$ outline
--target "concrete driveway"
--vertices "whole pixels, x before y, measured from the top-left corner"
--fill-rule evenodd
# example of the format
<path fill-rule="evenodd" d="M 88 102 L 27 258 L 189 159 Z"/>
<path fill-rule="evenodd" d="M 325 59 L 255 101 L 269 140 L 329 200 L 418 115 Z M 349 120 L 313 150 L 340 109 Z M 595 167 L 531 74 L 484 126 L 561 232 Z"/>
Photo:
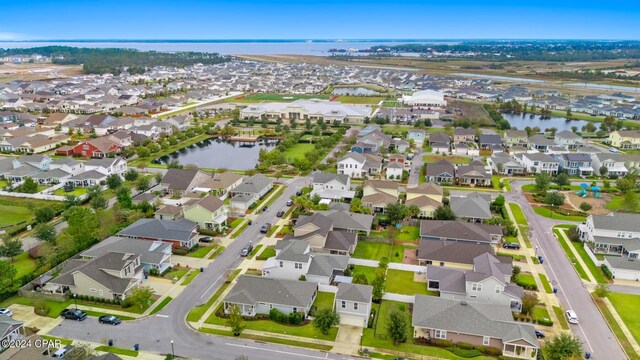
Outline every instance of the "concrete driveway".
<path fill-rule="evenodd" d="M 340 354 L 344 354 L 348 355 L 357 354 L 360 346 L 360 342 L 363 330 L 363 328 L 355 326 L 347 325 L 340 325 L 336 338 L 335 345 L 332 351 Z"/>
<path fill-rule="evenodd" d="M 13 313 L 12 318 L 16 320 L 23 321 L 25 326 L 40 329 L 47 331 L 53 328 L 63 321 L 61 318 L 52 318 L 43 316 L 35 315 L 33 307 L 24 305 L 17 304 L 13 304 L 8 307 Z"/>

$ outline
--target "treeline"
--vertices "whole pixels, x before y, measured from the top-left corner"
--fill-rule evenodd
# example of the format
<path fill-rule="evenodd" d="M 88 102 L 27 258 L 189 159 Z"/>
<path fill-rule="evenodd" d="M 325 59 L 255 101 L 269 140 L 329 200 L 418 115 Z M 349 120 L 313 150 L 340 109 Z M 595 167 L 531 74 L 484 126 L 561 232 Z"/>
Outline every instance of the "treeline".
<path fill-rule="evenodd" d="M 184 67 L 199 63 L 207 65 L 230 61 L 228 58 L 215 53 L 185 52 L 170 53 L 150 51 L 140 51 L 133 49 L 109 48 L 102 49 L 92 48 L 82 48 L 63 46 L 47 46 L 22 49 L 0 49 L 0 57 L 15 55 L 31 55 L 36 54 L 51 57 L 54 64 L 67 65 L 83 65 L 83 73 L 88 74 L 100 74 L 111 73 L 117 75 L 125 71 L 132 74 L 140 74 L 153 67 L 158 66 Z"/>

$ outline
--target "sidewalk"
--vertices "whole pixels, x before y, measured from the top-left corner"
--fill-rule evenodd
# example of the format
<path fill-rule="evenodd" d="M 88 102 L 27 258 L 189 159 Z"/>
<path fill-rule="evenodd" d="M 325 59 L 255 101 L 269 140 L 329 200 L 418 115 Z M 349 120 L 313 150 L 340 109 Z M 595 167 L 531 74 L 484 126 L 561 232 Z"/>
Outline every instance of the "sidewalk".
<path fill-rule="evenodd" d="M 281 339 L 291 340 L 301 342 L 313 343 L 323 345 L 332 346 L 336 345 L 334 341 L 323 340 L 319 339 L 295 336 L 277 333 L 246 329 L 242 332 L 245 334 L 276 338 Z M 225 326 L 208 324 L 204 324 L 200 327 L 205 328 L 228 331 L 230 329 Z"/>
<path fill-rule="evenodd" d="M 632 334 L 627 326 L 617 312 L 608 298 L 604 297 L 606 298 L 602 298 L 603 301 L 615 320 L 615 322 L 619 325 L 621 329 L 628 341 L 631 345 L 636 353 L 640 353 L 640 346 Z"/>
<path fill-rule="evenodd" d="M 567 237 L 565 229 L 558 229 L 561 235 L 562 239 L 557 240 L 564 242 L 569 248 L 574 258 L 580 265 L 584 270 L 591 283 L 597 283 L 597 282 L 589 269 L 578 252 L 576 250 Z"/>

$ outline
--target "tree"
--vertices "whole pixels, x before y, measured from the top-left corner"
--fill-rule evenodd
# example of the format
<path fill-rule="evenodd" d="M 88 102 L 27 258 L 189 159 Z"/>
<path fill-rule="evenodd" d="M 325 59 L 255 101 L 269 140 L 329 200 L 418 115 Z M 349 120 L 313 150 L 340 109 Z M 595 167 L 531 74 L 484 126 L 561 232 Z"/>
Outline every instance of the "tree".
<path fill-rule="evenodd" d="M 0 277 L 0 294 L 5 293 L 9 291 L 13 288 L 15 276 L 17 275 L 17 271 L 15 267 L 8 261 L 0 261 L 0 274 L 3 274 Z"/>
<path fill-rule="evenodd" d="M 551 180 L 551 176 L 547 173 L 543 172 L 544 173 L 537 173 L 535 177 L 535 181 L 536 189 L 538 193 L 545 193 L 548 188 Z"/>
<path fill-rule="evenodd" d="M 139 175 L 137 171 L 133 169 L 129 169 L 125 174 L 124 176 L 125 180 L 130 181 L 134 181 L 137 179 Z"/>
<path fill-rule="evenodd" d="M 449 205 L 439 205 L 435 210 L 433 216 L 436 220 L 455 220 L 456 217 Z"/>
<path fill-rule="evenodd" d="M 368 280 L 365 274 L 361 273 L 357 273 L 359 274 L 355 274 L 352 279 L 352 283 L 357 284 L 368 285 Z"/>
<path fill-rule="evenodd" d="M 38 192 L 38 186 L 37 182 L 30 177 L 27 177 L 19 188 L 19 191 L 23 193 L 33 194 Z"/>
<path fill-rule="evenodd" d="M 616 181 L 616 186 L 623 194 L 627 194 L 630 190 L 635 189 L 637 182 L 637 173 L 635 172 L 629 172 L 624 177 L 620 178 Z"/>
<path fill-rule="evenodd" d="M 594 293 L 597 297 L 602 298 L 603 298 L 607 297 L 610 292 L 609 286 L 606 284 L 605 284 L 602 283 L 597 285 L 594 291 Z"/>
<path fill-rule="evenodd" d="M 127 298 L 133 306 L 135 306 L 142 310 L 149 303 L 150 299 L 154 292 L 152 288 L 143 286 L 138 286 L 133 288 Z"/>
<path fill-rule="evenodd" d="M 73 346 L 73 348 L 67 352 L 64 356 L 65 359 L 76 360 L 86 360 L 94 356 L 96 352 L 87 344 L 78 344 Z"/>
<path fill-rule="evenodd" d="M 65 232 L 73 239 L 79 248 L 82 248 L 87 246 L 97 239 L 97 230 L 99 223 L 97 216 L 94 211 L 86 207 L 74 206 L 65 211 L 64 218 L 67 222 L 68 226 Z"/>
<path fill-rule="evenodd" d="M 591 210 L 592 206 L 590 203 L 586 202 L 582 202 L 579 206 L 580 208 L 583 212 L 587 212 L 587 211 Z"/>
<path fill-rule="evenodd" d="M 407 208 L 404 204 L 398 203 L 393 203 L 387 205 L 385 209 L 385 214 L 390 223 L 394 226 L 402 221 L 408 214 Z"/>
<path fill-rule="evenodd" d="M 245 327 L 243 321 L 242 315 L 237 305 L 233 305 L 229 313 L 229 317 L 226 321 L 226 325 L 231 328 L 231 330 L 234 336 L 240 336 Z"/>
<path fill-rule="evenodd" d="M 160 182 L 161 182 L 163 178 L 163 174 L 159 173 L 156 173 L 154 176 L 154 177 L 156 184 L 160 184 Z"/>
<path fill-rule="evenodd" d="M 44 207 L 39 207 L 34 209 L 34 213 L 36 222 L 39 223 L 46 223 L 52 220 L 55 216 L 55 210 L 52 208 L 48 206 L 42 206 Z"/>
<path fill-rule="evenodd" d="M 326 335 L 328 334 L 332 327 L 339 325 L 340 321 L 339 314 L 330 308 L 322 308 L 317 310 L 314 318 L 312 324 L 321 334 Z"/>
<path fill-rule="evenodd" d="M 561 193 L 557 192 L 553 191 L 555 192 L 550 192 L 546 194 L 543 200 L 545 204 L 552 205 L 550 206 L 556 207 L 564 205 L 565 201 L 565 195 Z"/>
<path fill-rule="evenodd" d="M 566 186 L 570 185 L 570 181 L 569 176 L 565 173 L 560 173 L 555 177 L 554 182 L 560 187 Z"/>
<path fill-rule="evenodd" d="M 106 179 L 106 183 L 109 189 L 113 189 L 114 190 L 116 189 L 122 185 L 122 181 L 121 177 L 117 174 L 110 174 Z"/>
<path fill-rule="evenodd" d="M 398 345 L 398 344 L 407 340 L 408 319 L 406 313 L 403 311 L 397 310 L 393 310 L 389 315 L 387 320 L 386 329 L 389 336 L 394 341 L 394 345 Z"/>
<path fill-rule="evenodd" d="M 522 299 L 522 306 L 521 313 L 525 315 L 531 315 L 533 310 L 535 306 L 539 304 L 540 301 L 538 297 L 535 293 L 527 292 L 526 292 Z"/>
<path fill-rule="evenodd" d="M 599 173 L 601 177 L 607 176 L 608 172 L 608 168 L 604 165 L 602 165 L 599 169 Z"/>
<path fill-rule="evenodd" d="M 105 209 L 108 205 L 108 201 L 100 194 L 91 199 L 90 204 L 93 209 Z"/>
<path fill-rule="evenodd" d="M 579 338 L 572 334 L 563 332 L 547 340 L 541 350 L 546 360 L 557 360 L 578 359 L 582 358 L 583 351 L 582 344 Z"/>
<path fill-rule="evenodd" d="M 629 191 L 624 195 L 623 200 L 624 207 L 629 211 L 635 211 L 638 207 L 638 195 L 631 191 Z"/>
<path fill-rule="evenodd" d="M 149 188 L 150 186 L 150 179 L 147 177 L 142 176 L 144 177 L 139 177 L 136 182 L 136 187 L 139 191 L 143 191 Z"/>
<path fill-rule="evenodd" d="M 10 237 L 6 237 L 0 245 L 0 256 L 11 258 L 12 262 L 14 257 L 22 253 L 22 242 L 18 238 L 12 239 Z"/>
<path fill-rule="evenodd" d="M 55 239 L 56 235 L 56 231 L 54 226 L 50 224 L 46 223 L 39 223 L 35 228 L 35 237 L 40 240 L 45 242 L 52 243 Z"/>
<path fill-rule="evenodd" d="M 122 186 L 116 191 L 116 195 L 118 203 L 124 208 L 126 209 L 130 209 L 133 205 L 131 196 L 130 189 L 124 186 Z"/>
<path fill-rule="evenodd" d="M 67 208 L 80 205 L 80 198 L 74 195 L 66 195 L 65 198 L 64 202 Z"/>

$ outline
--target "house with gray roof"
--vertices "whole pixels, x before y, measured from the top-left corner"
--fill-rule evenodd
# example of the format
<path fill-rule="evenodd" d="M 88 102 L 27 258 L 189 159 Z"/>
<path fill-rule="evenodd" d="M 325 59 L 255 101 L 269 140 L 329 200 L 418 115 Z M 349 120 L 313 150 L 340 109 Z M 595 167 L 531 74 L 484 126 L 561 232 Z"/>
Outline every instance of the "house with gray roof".
<path fill-rule="evenodd" d="M 555 133 L 554 138 L 554 142 L 559 145 L 562 146 L 568 150 L 575 150 L 584 144 L 584 142 L 581 136 L 574 133 L 570 131 L 564 130 Z"/>
<path fill-rule="evenodd" d="M 590 155 L 585 153 L 566 153 L 559 156 L 556 156 L 556 158 L 559 162 L 559 167 L 566 171 L 568 175 L 572 176 L 576 176 L 585 177 L 590 176 L 594 173 L 594 169 L 592 166 L 592 160 Z"/>
<path fill-rule="evenodd" d="M 234 306 L 237 306 L 243 316 L 255 316 L 259 314 L 268 315 L 273 308 L 285 314 L 296 313 L 301 313 L 306 316 L 309 312 L 317 295 L 318 288 L 318 284 L 314 282 L 294 280 L 288 280 L 264 277 L 245 275 L 240 275 L 237 280 L 236 283 L 225 297 L 223 306 L 225 313 L 229 313 Z"/>
<path fill-rule="evenodd" d="M 422 220 L 420 223 L 420 236 L 422 240 L 435 240 L 445 242 L 462 242 L 482 244 L 496 244 L 501 240 L 503 235 L 502 228 L 497 225 L 491 225 L 472 223 L 464 221 L 454 220 Z"/>
<path fill-rule="evenodd" d="M 316 252 L 312 252 L 309 241 L 305 240 L 297 240 L 289 238 L 278 241 L 275 248 L 276 255 L 266 260 L 262 268 L 262 275 L 268 277 L 293 280 L 298 280 L 303 276 L 308 281 L 324 284 L 330 284 L 336 276 L 343 274 L 348 265 L 349 257 L 344 255 L 336 255 Z"/>
<path fill-rule="evenodd" d="M 147 219 L 140 219 L 119 232 L 118 235 L 122 237 L 126 237 L 139 240 L 154 241 L 160 241 L 169 243 L 174 247 L 185 247 L 192 248 L 197 242 L 198 233 L 197 228 L 197 223 L 185 219 L 175 220 Z"/>
<path fill-rule="evenodd" d="M 372 295 L 373 287 L 369 285 L 346 283 L 339 283 L 337 291 L 334 300 L 333 308 L 340 316 L 340 324 L 366 328 L 367 326 L 372 306 Z"/>
<path fill-rule="evenodd" d="M 427 288 L 432 291 L 440 291 L 440 297 L 456 300 L 463 300 L 471 302 L 478 302 L 503 305 L 513 312 L 520 312 L 522 307 L 523 288 L 510 282 L 513 267 L 511 258 L 484 253 L 475 257 L 473 261 L 473 268 L 469 270 L 431 265 L 427 265 L 426 272 Z"/>
<path fill-rule="evenodd" d="M 472 192 L 465 196 L 450 196 L 450 206 L 457 218 L 465 219 L 472 222 L 481 222 L 492 217 L 490 208 L 491 194 L 475 192 Z"/>
<path fill-rule="evenodd" d="M 315 172 L 312 177 L 312 190 L 310 194 L 311 197 L 317 195 L 322 199 L 327 199 L 333 201 L 340 201 L 343 199 L 352 199 L 355 195 L 355 191 L 351 190 L 351 186 L 350 177 L 346 174 L 336 174 L 321 172 Z"/>
<path fill-rule="evenodd" d="M 294 229 L 293 238 L 300 240 L 305 240 L 309 241 L 312 251 L 325 252 L 333 254 L 346 255 L 353 253 L 357 244 L 358 235 L 357 232 L 344 229 L 339 229 L 335 228 L 335 221 L 330 217 L 317 212 L 309 216 L 300 216 L 296 222 Z M 345 225 L 353 226 L 357 225 L 356 220 Z"/>
<path fill-rule="evenodd" d="M 453 184 L 455 180 L 455 172 L 456 170 L 453 164 L 448 161 L 444 159 L 436 163 L 426 163 L 426 181 L 428 182 L 435 183 L 440 185 L 445 184 Z"/>
<path fill-rule="evenodd" d="M 93 259 L 101 256 L 109 252 L 121 252 L 139 255 L 141 264 L 146 274 L 152 269 L 157 269 L 160 274 L 172 266 L 171 257 L 172 259 L 172 252 L 171 245 L 167 243 L 158 241 L 143 241 L 115 236 L 112 236 L 103 240 L 84 252 L 80 253 L 80 257 L 86 259 Z"/>
<path fill-rule="evenodd" d="M 249 209 L 252 205 L 265 196 L 273 187 L 273 180 L 261 174 L 257 174 L 249 178 L 244 179 L 242 183 L 229 192 L 232 197 L 231 202 L 232 207 L 244 210 Z"/>
<path fill-rule="evenodd" d="M 558 171 L 560 162 L 556 159 L 547 154 L 536 152 L 531 153 L 526 153 L 516 154 L 514 157 L 519 164 L 525 169 L 525 172 L 534 174 L 543 173 L 547 173 L 550 175 L 555 176 Z"/>
<path fill-rule="evenodd" d="M 625 165 L 626 161 L 621 154 L 605 153 L 596 153 L 591 155 L 593 169 L 599 173 L 599 169 L 603 167 L 607 169 L 606 176 L 617 176 L 621 177 L 625 176 L 629 172 Z"/>
<path fill-rule="evenodd" d="M 62 294 L 66 292 L 74 294 L 104 298 L 110 300 L 124 300 L 132 289 L 142 282 L 143 272 L 139 255 L 128 253 L 110 251 L 91 259 L 73 259 L 68 262 L 58 276 L 50 280 L 43 288 L 43 292 L 58 293 Z"/>
<path fill-rule="evenodd" d="M 549 147 L 555 146 L 557 145 L 554 140 L 548 138 L 543 135 L 538 134 L 530 137 L 529 140 L 530 147 L 541 152 L 546 152 Z"/>
<path fill-rule="evenodd" d="M 524 171 L 524 167 L 519 163 L 511 156 L 503 153 L 499 153 L 487 158 L 487 164 L 491 169 L 491 170 L 497 174 L 508 175 L 521 175 Z"/>
<path fill-rule="evenodd" d="M 168 169 L 160 182 L 160 187 L 164 188 L 167 192 L 173 196 L 181 196 L 188 192 L 191 192 L 195 188 L 199 187 L 208 182 L 212 181 L 212 175 L 197 169 Z"/>
<path fill-rule="evenodd" d="M 457 182 L 462 185 L 473 186 L 492 186 L 491 174 L 486 171 L 484 164 L 479 161 L 474 161 L 470 164 L 466 165 L 458 165 L 455 171 L 456 175 Z"/>
<path fill-rule="evenodd" d="M 502 138 L 497 134 L 481 134 L 480 133 L 478 142 L 481 149 L 489 149 L 493 147 L 495 145 L 502 145 L 503 143 Z"/>
<path fill-rule="evenodd" d="M 417 256 L 419 265 L 425 266 L 428 265 L 435 265 L 443 267 L 450 267 L 469 270 L 473 268 L 474 259 L 478 256 L 487 253 L 495 256 L 494 246 L 487 244 L 477 244 L 465 242 L 451 242 L 424 240 L 420 240 L 418 245 Z"/>
<path fill-rule="evenodd" d="M 512 313 L 508 308 L 498 305 L 461 301 L 422 295 L 416 295 L 413 309 L 412 324 L 414 328 L 414 338 L 429 341 L 436 340 L 445 340 L 450 341 L 454 344 L 463 342 L 475 346 L 482 346 L 500 349 L 503 355 L 511 358 L 530 359 L 535 359 L 539 349 L 539 344 L 532 325 L 513 321 Z"/>
<path fill-rule="evenodd" d="M 0 314 L 0 354 L 9 347 L 5 345 L 10 341 L 21 339 L 24 335 L 24 329 L 23 327 L 24 323 L 13 319 L 9 316 L 4 314 Z"/>

